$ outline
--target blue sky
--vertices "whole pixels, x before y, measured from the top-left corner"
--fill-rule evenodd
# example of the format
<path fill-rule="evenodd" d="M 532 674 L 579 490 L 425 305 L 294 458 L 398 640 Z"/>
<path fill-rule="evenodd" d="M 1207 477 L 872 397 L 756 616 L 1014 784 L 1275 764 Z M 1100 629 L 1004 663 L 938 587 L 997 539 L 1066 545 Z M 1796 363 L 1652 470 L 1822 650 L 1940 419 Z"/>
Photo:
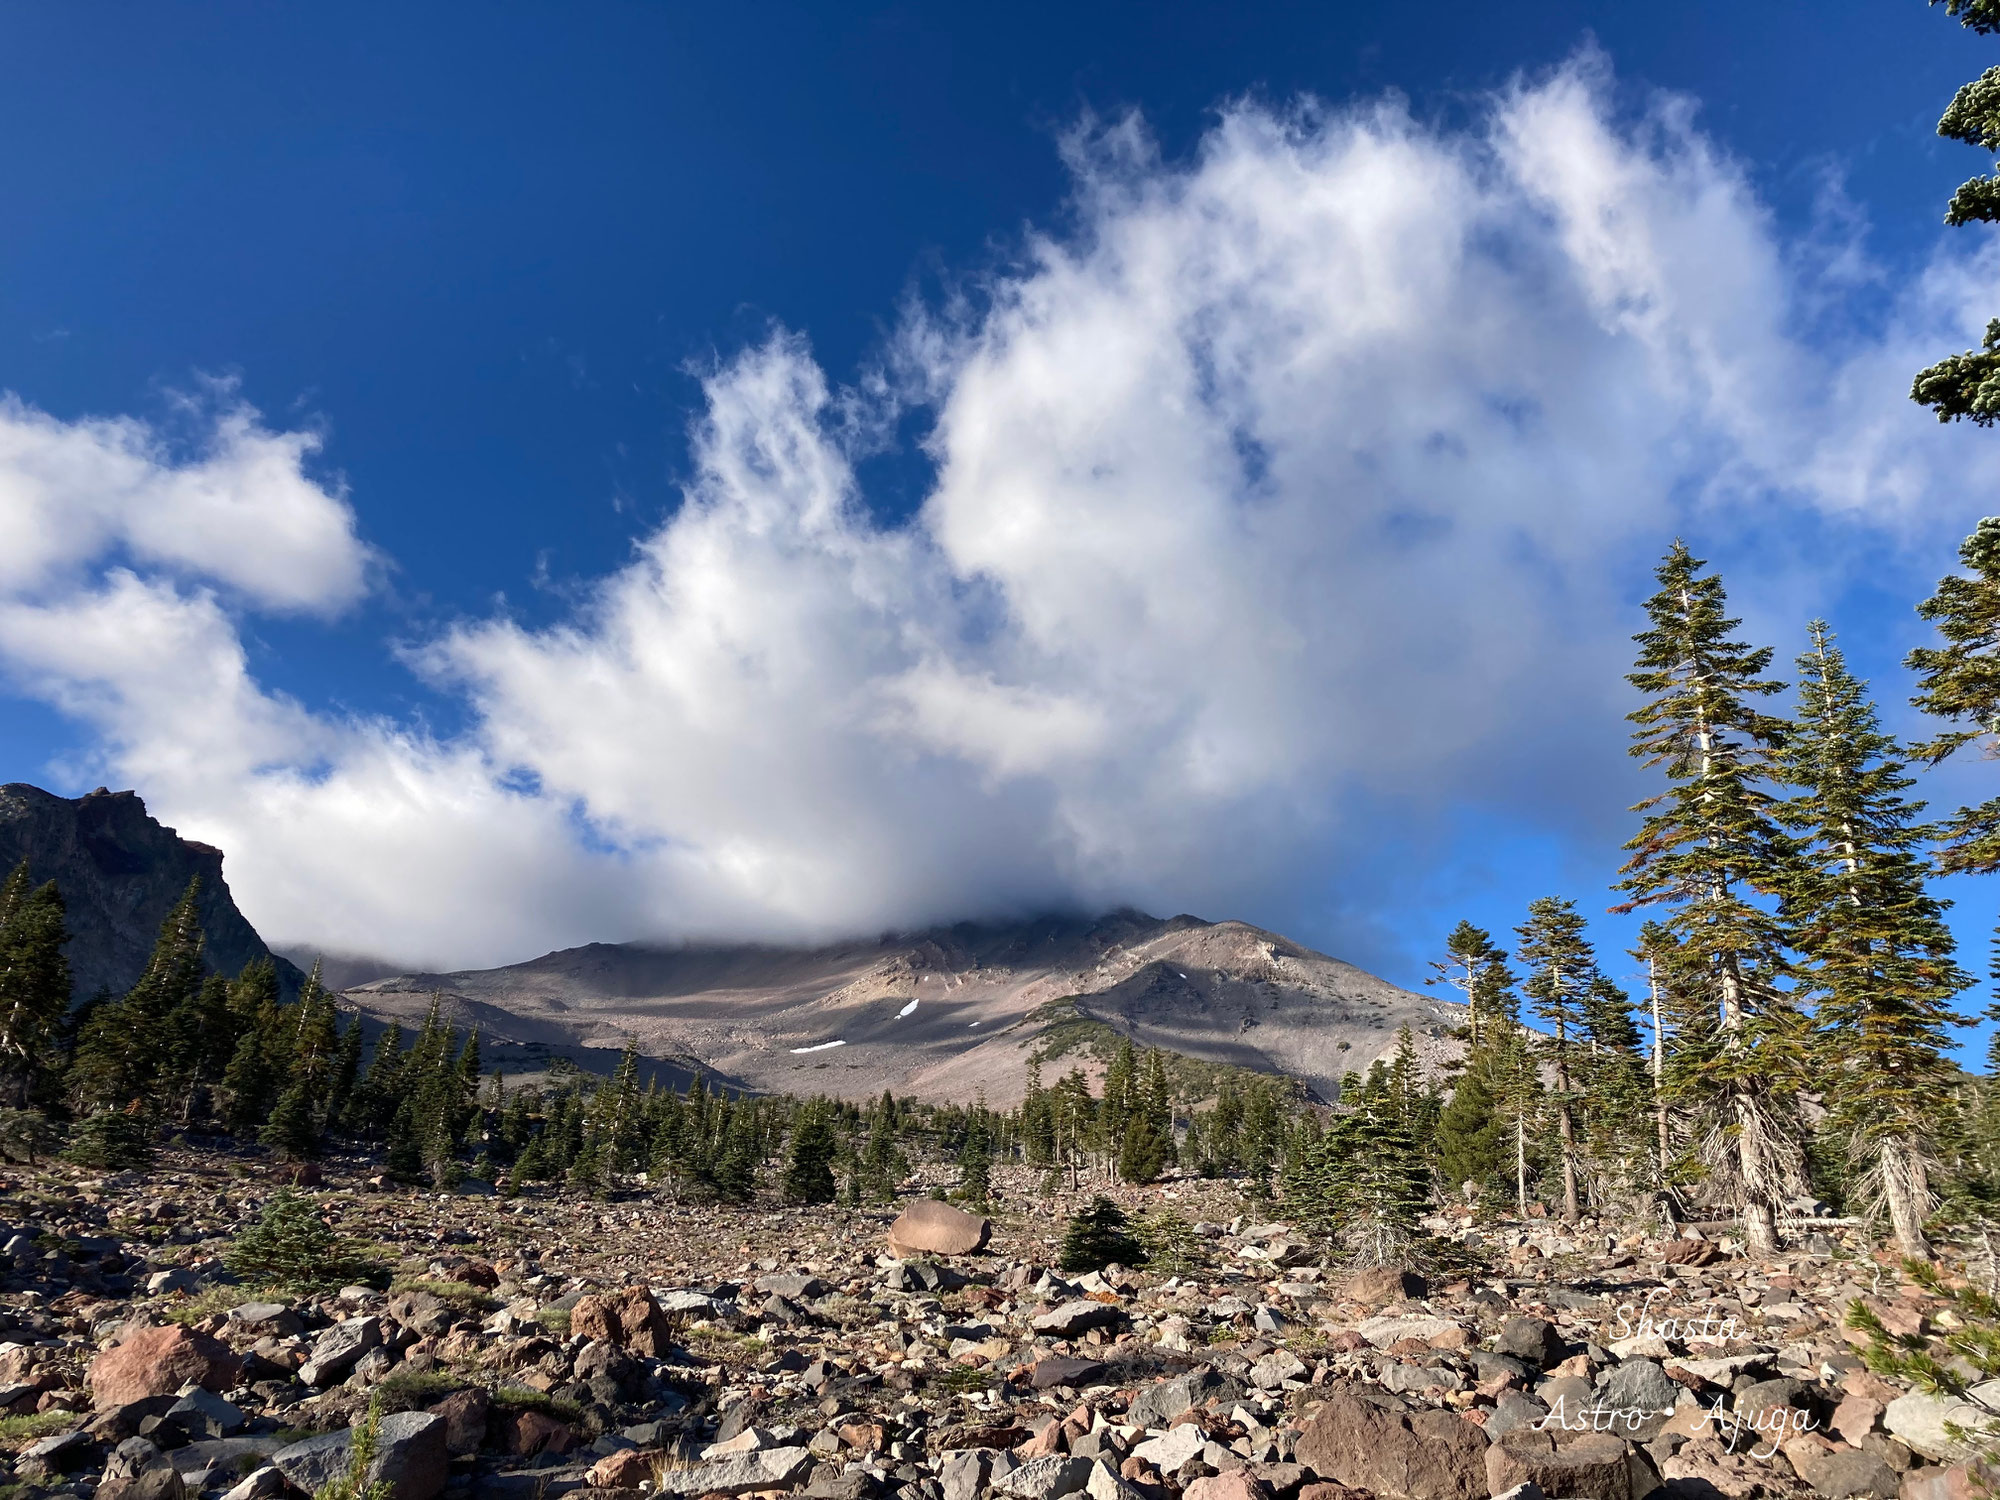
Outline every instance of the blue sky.
<path fill-rule="evenodd" d="M 72 791 L 133 784 L 165 818 L 226 848 L 243 905 L 271 937 L 428 962 L 503 962 L 561 942 L 706 932 L 787 936 L 1114 898 L 1258 920 L 1407 982 L 1460 913 L 1502 930 L 1550 890 L 1597 910 L 1644 778 L 1619 757 L 1622 659 L 1651 561 L 1678 530 L 1726 568 L 1752 632 L 1790 660 L 1810 613 L 1827 613 L 1901 726 L 1912 605 L 1984 508 L 2000 436 L 1930 430 L 1899 401 L 1912 363 L 1971 342 L 1988 312 L 1984 232 L 1941 230 L 1942 201 L 1979 159 L 1931 133 L 1949 93 L 1995 49 L 1911 0 L 1899 5 L 1004 6 L 12 7 L 0 11 L 0 388 L 12 394 L 0 505 L 53 561 L 0 578 L 0 774 Z M 1465 327 L 1464 385 L 1424 431 L 1411 414 L 1454 368 L 1452 321 Z M 1976 765 L 1934 778 L 1940 800 L 1984 794 Z M 1955 891 L 1976 934 L 1996 895 Z"/>

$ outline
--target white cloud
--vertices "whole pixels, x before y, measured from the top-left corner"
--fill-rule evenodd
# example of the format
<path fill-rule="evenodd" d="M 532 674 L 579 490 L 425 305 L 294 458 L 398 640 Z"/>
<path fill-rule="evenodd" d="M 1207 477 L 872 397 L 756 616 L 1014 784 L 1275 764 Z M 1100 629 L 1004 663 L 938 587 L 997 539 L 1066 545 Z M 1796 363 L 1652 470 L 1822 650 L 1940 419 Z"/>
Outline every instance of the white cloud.
<path fill-rule="evenodd" d="M 1422 834 L 1405 819 L 1534 783 L 1554 820 L 1616 775 L 1625 603 L 1639 569 L 1682 526 L 1717 541 L 1806 519 L 1870 538 L 1872 559 L 1903 545 L 1947 546 L 1966 520 L 1942 502 L 1998 478 L 1989 450 L 1936 427 L 1902 398 L 1914 365 L 1976 338 L 1990 266 L 1944 256 L 1882 326 L 1858 332 L 1829 312 L 1865 277 L 1785 243 L 1744 178 L 1671 99 L 1624 127 L 1608 118 L 1598 60 L 1498 98 L 1480 131 L 1443 135 L 1389 102 L 1352 110 L 1228 108 L 1190 163 L 1160 162 L 1135 120 L 1076 136 L 1074 223 L 1029 241 L 948 315 L 914 316 L 890 354 L 897 376 L 834 392 L 801 338 L 780 333 L 711 374 L 685 505 L 561 628 L 467 621 L 421 654 L 422 670 L 472 704 L 474 729 L 456 742 L 314 712 L 262 689 L 247 672 L 230 609 L 335 609 L 359 596 L 368 563 L 344 500 L 302 474 L 314 442 L 227 411 L 201 459 L 176 466 L 136 423 L 58 423 L 16 403 L 0 410 L 0 540 L 17 544 L 0 580 L 0 652 L 22 684 L 98 727 L 104 760 L 188 832 L 223 845 L 245 910 L 273 937 L 457 963 L 512 960 L 563 942 L 669 933 L 830 934 L 1072 900 L 1285 916 L 1341 882 L 1361 890 Z M 881 430 L 892 386 L 932 403 L 936 487 L 913 522 L 878 526 L 858 490 L 849 435 Z M 1827 596 L 1842 580 L 1828 569 L 1789 586 Z"/>

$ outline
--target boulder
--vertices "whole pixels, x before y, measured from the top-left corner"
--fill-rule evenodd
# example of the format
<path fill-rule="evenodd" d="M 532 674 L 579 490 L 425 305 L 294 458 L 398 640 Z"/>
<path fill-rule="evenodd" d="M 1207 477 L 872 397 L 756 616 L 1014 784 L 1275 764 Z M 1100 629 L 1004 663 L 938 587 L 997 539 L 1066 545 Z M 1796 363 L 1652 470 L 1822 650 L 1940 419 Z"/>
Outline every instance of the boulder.
<path fill-rule="evenodd" d="M 1125 1320 L 1126 1314 L 1118 1306 L 1089 1299 L 1079 1299 L 1064 1303 L 1052 1310 L 1032 1317 L 1031 1326 L 1035 1332 L 1059 1338 L 1069 1338 L 1093 1328 L 1112 1326 Z"/>
<path fill-rule="evenodd" d="M 805 1446 L 767 1449 L 663 1473 L 655 1494 L 690 1498 L 713 1494 L 738 1495 L 754 1491 L 787 1489 L 810 1469 L 814 1458 Z"/>
<path fill-rule="evenodd" d="M 337 1383 L 345 1378 L 364 1355 L 382 1344 L 381 1319 L 371 1316 L 363 1316 L 345 1320 L 325 1329 L 316 1340 L 306 1362 L 299 1371 L 299 1379 L 308 1386 L 323 1387 Z"/>
<path fill-rule="evenodd" d="M 1824 1500 L 1896 1500 L 1901 1478 L 1877 1455 L 1859 1450 L 1833 1451 L 1817 1439 L 1803 1438 L 1786 1443 L 1782 1451 L 1796 1473 Z"/>
<path fill-rule="evenodd" d="M 1428 1345 L 1434 1340 L 1463 1332 L 1461 1326 L 1452 1320 L 1423 1316 L 1383 1317 L 1368 1319 L 1357 1325 L 1356 1330 L 1374 1346 L 1385 1348 L 1407 1339 Z"/>
<path fill-rule="evenodd" d="M 484 1444 L 490 1408 L 490 1396 L 484 1388 L 474 1386 L 452 1393 L 430 1408 L 431 1413 L 444 1419 L 447 1451 L 455 1457 L 476 1454 Z"/>
<path fill-rule="evenodd" d="M 1673 1409 L 1683 1388 L 1669 1378 L 1660 1364 L 1650 1359 L 1632 1358 L 1612 1367 L 1601 1380 L 1598 1389 L 1601 1406 L 1621 1413 L 1642 1412 L 1648 1415 L 1664 1415 Z"/>
<path fill-rule="evenodd" d="M 186 1490 L 180 1475 L 166 1455 L 152 1442 L 141 1436 L 122 1441 L 112 1452 L 96 1491 L 105 1500 L 185 1500 Z"/>
<path fill-rule="evenodd" d="M 1521 1429 L 1508 1433 L 1488 1448 L 1484 1456 L 1486 1477 L 1491 1493 L 1496 1495 L 1525 1483 L 1533 1483 L 1548 1495 L 1594 1500 L 1641 1500 L 1659 1485 L 1650 1468 L 1623 1440 L 1606 1433 L 1584 1433 L 1558 1446 L 1549 1432 Z"/>
<path fill-rule="evenodd" d="M 1902 1476 L 1899 1491 L 1900 1500 L 1989 1500 L 2000 1480 L 2000 1473 L 1983 1470 L 1977 1474 L 1967 1463 L 1954 1463 L 1947 1466 L 1915 1468 Z"/>
<path fill-rule="evenodd" d="M 1174 1418 L 1198 1404 L 1213 1400 L 1233 1402 L 1245 1395 L 1245 1388 L 1237 1379 L 1204 1369 L 1157 1383 L 1141 1391 L 1128 1407 L 1127 1420 L 1137 1426 L 1154 1429 L 1164 1428 Z"/>
<path fill-rule="evenodd" d="M 1092 1459 L 1060 1455 L 1053 1455 L 1029 1460 L 992 1486 L 995 1493 L 1014 1497 L 1018 1500 L 1051 1500 L 1084 1490 L 1096 1465 Z"/>
<path fill-rule="evenodd" d="M 1429 1288 L 1425 1278 L 1412 1271 L 1389 1267 L 1377 1267 L 1360 1271 L 1349 1278 L 1343 1289 L 1344 1295 L 1353 1300 L 1377 1306 L 1405 1300 L 1419 1300 L 1428 1295 Z"/>
<path fill-rule="evenodd" d="M 377 1455 L 367 1472 L 367 1480 L 391 1485 L 395 1500 L 433 1500 L 443 1489 L 449 1470 L 445 1420 L 432 1412 L 404 1412 L 384 1416 L 379 1425 Z M 277 1451 L 270 1460 L 291 1485 L 310 1494 L 349 1469 L 352 1459 L 352 1433 L 345 1431 L 318 1435 Z"/>
<path fill-rule="evenodd" d="M 654 1470 L 660 1458 L 660 1454 L 634 1449 L 627 1449 L 607 1455 L 591 1468 L 585 1478 L 586 1485 L 592 1488 L 636 1490 L 650 1486 Z"/>
<path fill-rule="evenodd" d="M 1911 1392 L 1890 1402 L 1881 1416 L 1886 1430 L 1916 1452 L 1939 1463 L 1957 1462 L 1973 1456 L 1970 1447 L 1951 1438 L 1945 1430 L 1947 1422 L 1974 1432 L 1991 1422 L 1978 1407 L 1957 1398 Z M 1991 1381 L 1974 1388 L 1973 1394 L 1989 1405 L 2000 1397 L 2000 1381 Z"/>
<path fill-rule="evenodd" d="M 1370 1491 L 1383 1500 L 1484 1500 L 1489 1493 L 1485 1459 L 1488 1442 L 1481 1430 L 1452 1412 L 1433 1410 L 1405 1414 L 1375 1406 L 1338 1392 L 1302 1427 L 1295 1444 L 1295 1459 L 1321 1478 L 1346 1487 Z"/>
<path fill-rule="evenodd" d="M 297 1314 L 284 1304 L 271 1302 L 252 1302 L 239 1305 L 228 1312 L 230 1322 L 255 1335 L 284 1338 L 301 1334 L 303 1326 Z"/>
<path fill-rule="evenodd" d="M 1239 1468 L 1198 1479 L 1187 1486 L 1183 1493 L 1183 1500 L 1271 1500 L 1271 1492 L 1261 1481 L 1247 1470 Z"/>
<path fill-rule="evenodd" d="M 242 1362 L 222 1342 L 180 1324 L 129 1330 L 121 1343 L 98 1355 L 90 1364 L 87 1376 L 95 1406 L 101 1410 L 129 1404 L 148 1397 L 173 1395 L 190 1383 L 218 1393 L 235 1386 Z"/>
<path fill-rule="evenodd" d="M 990 1221 L 934 1199 L 915 1200 L 891 1225 L 887 1236 L 889 1251 L 900 1259 L 921 1254 L 961 1255 L 973 1253 L 985 1247 L 991 1232 Z"/>
<path fill-rule="evenodd" d="M 1080 1387 L 1091 1384 L 1104 1375 L 1106 1367 L 1102 1362 L 1088 1359 L 1051 1357 L 1038 1361 L 1029 1368 L 1029 1382 L 1032 1388 L 1039 1390 L 1060 1386 Z"/>
<path fill-rule="evenodd" d="M 657 1358 L 666 1354 L 671 1343 L 671 1322 L 649 1290 L 641 1285 L 613 1293 L 585 1295 L 571 1308 L 569 1330 L 572 1335 L 599 1340 L 638 1355 Z"/>
<path fill-rule="evenodd" d="M 1497 1341 L 1498 1351 L 1542 1367 L 1558 1362 L 1562 1357 L 1563 1341 L 1553 1326 L 1545 1319 L 1529 1316 L 1511 1316 L 1502 1322 Z"/>

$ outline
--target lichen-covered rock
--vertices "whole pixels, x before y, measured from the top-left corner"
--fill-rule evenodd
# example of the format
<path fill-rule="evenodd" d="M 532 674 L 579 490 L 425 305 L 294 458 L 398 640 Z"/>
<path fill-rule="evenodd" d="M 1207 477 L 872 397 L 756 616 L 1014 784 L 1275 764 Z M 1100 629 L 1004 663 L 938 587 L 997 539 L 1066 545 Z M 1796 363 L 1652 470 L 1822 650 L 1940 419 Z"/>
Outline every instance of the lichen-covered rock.
<path fill-rule="evenodd" d="M 987 1244 L 991 1231 L 991 1221 L 934 1199 L 919 1199 L 908 1207 L 890 1227 L 887 1237 L 890 1252 L 900 1258 L 923 1254 L 961 1255 L 977 1252 Z"/>

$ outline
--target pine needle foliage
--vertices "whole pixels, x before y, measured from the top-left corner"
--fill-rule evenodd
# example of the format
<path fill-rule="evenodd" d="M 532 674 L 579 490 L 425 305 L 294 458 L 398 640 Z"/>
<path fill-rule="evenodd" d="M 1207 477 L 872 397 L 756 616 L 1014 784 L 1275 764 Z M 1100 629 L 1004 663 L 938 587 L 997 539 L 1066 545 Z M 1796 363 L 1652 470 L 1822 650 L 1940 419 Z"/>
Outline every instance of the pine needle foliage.
<path fill-rule="evenodd" d="M 1911 704 L 1949 726 L 1928 740 L 1910 747 L 1912 756 L 1933 765 L 1977 744 L 1989 760 L 2000 753 L 2000 516 L 1982 519 L 1960 548 L 1959 557 L 1965 571 L 1941 578 L 1933 594 L 1918 606 L 1918 615 L 1934 625 L 1943 645 L 1913 648 L 1904 664 L 1919 676 Z M 1944 824 L 1936 863 L 1943 874 L 2000 872 L 2000 796 L 1973 807 L 1963 807 Z"/>
<path fill-rule="evenodd" d="M 1906 1276 L 1927 1294 L 1942 1300 L 1951 1316 L 1949 1321 L 1932 1316 L 1934 1334 L 1891 1334 L 1878 1315 L 1859 1298 L 1848 1305 L 1845 1324 L 1866 1338 L 1860 1357 L 1873 1374 L 1904 1382 L 1923 1394 L 1947 1397 L 1961 1405 L 1960 1418 L 1946 1422 L 1946 1433 L 1990 1462 L 2000 1455 L 2000 1405 L 1979 1393 L 1986 1383 L 2000 1377 L 2000 1299 L 1965 1282 L 1945 1277 L 1933 1262 L 1909 1256 L 1901 1263 Z"/>
<path fill-rule="evenodd" d="M 1147 1263 L 1146 1249 L 1133 1233 L 1130 1218 L 1107 1197 L 1099 1195 L 1067 1222 L 1058 1260 L 1059 1268 L 1067 1272 L 1101 1271 L 1113 1263 L 1134 1269 Z"/>
<path fill-rule="evenodd" d="M 1928 894 L 1922 805 L 1903 796 L 1913 782 L 1824 622 L 1814 621 L 1810 648 L 1799 657 L 1800 706 L 1786 754 L 1787 779 L 1798 792 L 1783 810 L 1784 821 L 1802 837 L 1801 855 L 1788 882 L 1784 911 L 1805 962 L 1800 971 L 1800 993 L 1816 1002 L 1815 1019 L 1833 1125 L 1847 1141 L 1871 1200 L 1886 1207 L 1903 1254 L 1925 1255 L 1937 1121 L 1956 1071 L 1947 1060 L 1949 1026 L 1960 1022 L 1951 1002 L 1972 980 L 1957 964 L 1943 902 Z"/>
<path fill-rule="evenodd" d="M 1639 648 L 1629 681 L 1647 700 L 1634 713 L 1633 755 L 1666 774 L 1669 788 L 1636 806 L 1645 816 L 1622 871 L 1628 899 L 1617 911 L 1656 906 L 1674 983 L 1693 1009 L 1663 1072 L 1663 1090 L 1693 1124 L 1714 1199 L 1740 1211 L 1752 1253 L 1775 1252 L 1777 1207 L 1806 1189 L 1796 1096 L 1805 1066 L 1805 1028 L 1785 989 L 1788 973 L 1784 930 L 1768 899 L 1782 893 L 1793 857 L 1776 819 L 1770 781 L 1777 775 L 1785 722 L 1756 708 L 1755 700 L 1782 691 L 1783 684 L 1763 677 L 1773 652 L 1735 640 L 1722 581 L 1677 540 L 1655 573 L 1660 589 L 1645 603 L 1650 627 L 1633 638 Z"/>
<path fill-rule="evenodd" d="M 144 1168 L 153 1160 L 152 1132 L 145 1118 L 134 1110 L 106 1109 L 87 1116 L 74 1130 L 64 1157 L 75 1163 L 100 1170 L 114 1171 Z"/>
<path fill-rule="evenodd" d="M 321 1290 L 355 1284 L 386 1286 L 387 1268 L 363 1256 L 352 1243 L 342 1240 L 325 1222 L 313 1199 L 287 1188 L 277 1191 L 261 1211 L 258 1223 L 240 1234 L 223 1256 L 226 1268 L 247 1284 L 279 1286 L 299 1291 Z"/>

